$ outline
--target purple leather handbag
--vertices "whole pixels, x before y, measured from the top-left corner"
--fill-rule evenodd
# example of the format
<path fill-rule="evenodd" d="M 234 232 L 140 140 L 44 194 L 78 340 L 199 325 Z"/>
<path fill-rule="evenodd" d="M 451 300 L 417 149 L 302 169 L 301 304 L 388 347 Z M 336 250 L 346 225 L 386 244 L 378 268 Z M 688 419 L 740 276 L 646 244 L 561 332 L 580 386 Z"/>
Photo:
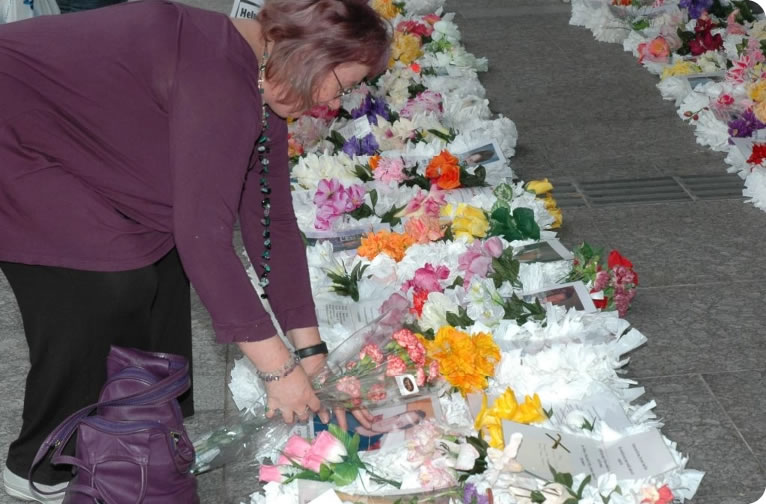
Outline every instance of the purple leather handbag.
<path fill-rule="evenodd" d="M 195 459 L 193 446 L 183 425 L 183 417 L 176 398 L 190 387 L 187 361 L 183 356 L 148 352 L 113 346 L 107 358 L 107 380 L 101 391 L 99 402 L 72 414 L 51 433 L 40 447 L 29 473 L 30 482 L 35 467 L 53 447 L 52 464 L 74 465 L 75 475 L 67 489 L 63 504 L 199 504 L 195 477 L 188 471 Z M 78 433 L 75 456 L 66 456 L 61 453 L 76 429 Z"/>

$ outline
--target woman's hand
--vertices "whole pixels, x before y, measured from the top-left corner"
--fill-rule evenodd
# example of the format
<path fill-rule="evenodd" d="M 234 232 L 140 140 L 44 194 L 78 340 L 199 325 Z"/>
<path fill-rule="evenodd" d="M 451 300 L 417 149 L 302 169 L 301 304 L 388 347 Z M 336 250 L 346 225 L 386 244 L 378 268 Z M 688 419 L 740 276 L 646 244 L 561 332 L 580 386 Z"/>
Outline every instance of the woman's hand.
<path fill-rule="evenodd" d="M 271 419 L 279 411 L 286 423 L 290 424 L 297 420 L 303 422 L 308 420 L 311 412 L 319 414 L 321 420 L 325 423 L 329 422 L 329 412 L 321 407 L 320 401 L 313 390 L 310 380 L 301 366 L 297 366 L 294 370 L 282 379 L 266 383 L 267 398 L 267 417 Z"/>
<path fill-rule="evenodd" d="M 309 377 L 313 378 L 322 372 L 326 366 L 327 355 L 323 354 L 318 354 L 301 360 L 301 366 Z M 371 421 L 373 417 L 366 408 L 356 408 L 351 410 L 352 414 L 361 425 L 367 428 L 371 428 Z M 346 419 L 346 410 L 343 408 L 335 408 L 333 410 L 339 426 L 344 430 L 348 430 L 348 425 Z M 324 423 L 328 423 L 329 419 L 325 420 L 320 414 L 320 417 Z"/>

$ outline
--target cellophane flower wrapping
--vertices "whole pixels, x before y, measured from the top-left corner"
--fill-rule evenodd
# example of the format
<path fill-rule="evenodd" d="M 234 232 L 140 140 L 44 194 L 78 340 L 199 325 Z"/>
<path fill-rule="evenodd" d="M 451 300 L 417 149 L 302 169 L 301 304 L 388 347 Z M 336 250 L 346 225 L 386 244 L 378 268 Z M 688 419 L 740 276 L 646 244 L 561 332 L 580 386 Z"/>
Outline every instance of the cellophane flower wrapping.
<path fill-rule="evenodd" d="M 415 334 L 403 327 L 404 315 L 401 311 L 390 311 L 354 333 L 329 354 L 326 365 L 313 379 L 314 388 L 324 407 L 362 408 L 376 408 L 398 403 L 404 394 L 409 399 L 424 397 L 443 384 L 436 363 L 427 358 L 424 346 Z M 221 467 L 231 462 L 244 460 L 257 461 L 276 453 L 285 443 L 292 429 L 278 414 L 268 419 L 265 410 L 257 408 L 245 411 L 222 426 L 202 436 L 195 442 L 196 460 L 192 473 L 199 474 Z M 266 403 L 265 398 L 255 404 Z"/>

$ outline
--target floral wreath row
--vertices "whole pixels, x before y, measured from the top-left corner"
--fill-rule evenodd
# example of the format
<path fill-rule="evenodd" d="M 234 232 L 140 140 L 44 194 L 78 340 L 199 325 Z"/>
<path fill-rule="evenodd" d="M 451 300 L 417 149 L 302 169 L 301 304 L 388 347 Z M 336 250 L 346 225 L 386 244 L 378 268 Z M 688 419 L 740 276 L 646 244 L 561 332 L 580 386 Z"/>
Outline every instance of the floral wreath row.
<path fill-rule="evenodd" d="M 373 312 L 401 313 L 408 325 L 388 340 L 363 348 L 342 366 L 343 372 L 318 385 L 327 400 L 372 406 L 392 400 L 384 380 L 410 370 L 421 388 L 445 384 L 448 391 L 438 399 L 447 419 L 441 426 L 427 421 L 415 430 L 415 438 L 395 451 L 359 452 L 358 439 L 333 428 L 312 442 L 294 436 L 270 458 L 277 464 L 260 466 L 265 489 L 250 496 L 253 503 L 298 502 L 297 478 L 330 482 L 345 496 L 382 493 L 394 483 L 413 493 L 404 503 L 445 496 L 421 493 L 428 489 L 448 488 L 453 502 L 532 502 L 664 503 L 693 496 L 702 474 L 685 468 L 686 461 L 664 437 L 677 469 L 650 478 L 619 480 L 614 474 L 574 475 L 552 471 L 550 481 L 528 477 L 515 459 L 523 437 L 503 435 L 502 420 L 533 424 L 602 441 L 611 427 L 579 411 L 556 423 L 552 410 L 563 402 L 611 397 L 621 405 L 633 424 L 619 436 L 661 427 L 648 405 L 633 404 L 644 391 L 618 375 L 623 355 L 647 341 L 622 318 L 634 296 L 638 278 L 629 262 L 614 251 L 609 256 L 586 245 L 575 250 L 574 261 L 522 262 L 518 249 L 540 240 L 554 240 L 561 218 L 547 181 L 522 183 L 514 178 L 507 161 L 514 153 L 517 130 L 510 119 L 492 116 L 476 73 L 487 69 L 487 62 L 464 51 L 452 14 L 443 14 L 443 0 L 373 0 L 372 5 L 396 27 L 389 71 L 344 98 L 339 112 L 319 107 L 289 124 L 294 206 L 300 229 L 305 234 L 312 289 L 318 306 L 352 306 Z M 524 294 L 566 281 L 584 281 L 600 311 L 585 313 L 530 298 Z M 230 387 L 237 405 L 257 412 L 263 389 L 245 358 L 234 365 Z M 353 329 L 319 313 L 321 335 L 331 349 L 344 347 Z M 463 154 L 490 143 L 501 162 L 470 164 Z M 484 403 L 475 419 L 469 412 L 464 396 L 476 392 L 484 393 Z"/>

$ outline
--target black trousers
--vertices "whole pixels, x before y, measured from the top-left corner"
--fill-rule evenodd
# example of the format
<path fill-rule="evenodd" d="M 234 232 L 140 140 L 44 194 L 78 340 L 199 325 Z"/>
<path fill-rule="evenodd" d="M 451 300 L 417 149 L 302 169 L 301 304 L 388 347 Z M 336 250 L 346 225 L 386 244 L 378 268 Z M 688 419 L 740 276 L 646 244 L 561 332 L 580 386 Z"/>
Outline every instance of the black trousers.
<path fill-rule="evenodd" d="M 83 407 L 96 402 L 106 378 L 105 360 L 111 345 L 184 355 L 191 362 L 192 354 L 190 288 L 175 248 L 155 264 L 135 270 L 116 272 L 97 272 L 5 262 L 0 262 L 0 267 L 7 278 L 19 305 L 29 350 L 31 366 L 26 383 L 21 433 L 9 448 L 6 464 L 11 471 L 25 478 L 42 440 L 70 414 Z M 71 479 L 71 468 L 51 465 L 46 459 L 35 471 L 33 480 L 45 484 L 55 484 Z M 193 414 L 193 398 L 190 391 L 179 398 L 185 416 Z M 66 451 L 73 453 L 74 441 Z"/>

